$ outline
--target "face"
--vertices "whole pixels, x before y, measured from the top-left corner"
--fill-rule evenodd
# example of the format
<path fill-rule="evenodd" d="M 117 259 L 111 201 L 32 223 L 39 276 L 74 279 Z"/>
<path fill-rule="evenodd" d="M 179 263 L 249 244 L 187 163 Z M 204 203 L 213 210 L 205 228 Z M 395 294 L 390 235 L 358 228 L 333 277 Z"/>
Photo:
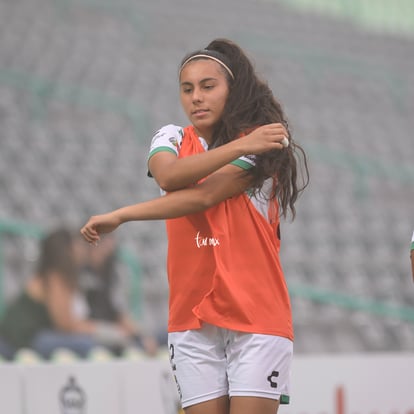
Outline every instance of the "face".
<path fill-rule="evenodd" d="M 201 59 L 187 63 L 182 70 L 180 78 L 180 97 L 182 106 L 188 118 L 195 128 L 196 132 L 210 144 L 211 142 L 214 125 L 218 122 L 222 115 L 229 91 L 227 79 L 219 63 L 209 59 Z"/>

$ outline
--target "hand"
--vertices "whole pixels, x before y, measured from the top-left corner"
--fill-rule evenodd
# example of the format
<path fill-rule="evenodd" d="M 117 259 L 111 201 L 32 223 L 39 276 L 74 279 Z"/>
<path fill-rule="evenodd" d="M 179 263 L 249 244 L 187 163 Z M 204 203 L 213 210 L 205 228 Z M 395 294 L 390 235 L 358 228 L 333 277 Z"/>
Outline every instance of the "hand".
<path fill-rule="evenodd" d="M 159 348 L 158 343 L 155 338 L 151 337 L 145 337 L 141 339 L 142 345 L 146 353 L 151 356 L 156 356 L 157 353 Z"/>
<path fill-rule="evenodd" d="M 268 151 L 278 149 L 283 149 L 289 145 L 288 135 L 289 135 L 285 127 L 280 123 L 274 123 L 261 126 L 255 129 L 255 130 L 244 137 L 240 138 L 243 142 L 245 155 L 254 154 L 256 155 Z"/>
<path fill-rule="evenodd" d="M 114 213 L 109 213 L 92 217 L 88 221 L 82 228 L 80 232 L 86 240 L 90 243 L 96 244 L 100 239 L 100 234 L 104 233 L 108 233 L 114 231 L 121 223 L 120 218 Z"/>

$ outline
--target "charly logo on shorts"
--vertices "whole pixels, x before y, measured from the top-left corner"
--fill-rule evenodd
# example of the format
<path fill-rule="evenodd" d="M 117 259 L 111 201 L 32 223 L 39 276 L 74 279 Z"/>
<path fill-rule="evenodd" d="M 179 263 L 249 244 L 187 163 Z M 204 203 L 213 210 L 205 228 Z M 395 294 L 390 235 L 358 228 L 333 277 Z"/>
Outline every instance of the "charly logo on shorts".
<path fill-rule="evenodd" d="M 267 379 L 269 382 L 271 387 L 273 388 L 277 388 L 277 382 L 274 380 L 279 376 L 279 372 L 277 371 L 272 371 L 272 372 L 267 378 Z"/>

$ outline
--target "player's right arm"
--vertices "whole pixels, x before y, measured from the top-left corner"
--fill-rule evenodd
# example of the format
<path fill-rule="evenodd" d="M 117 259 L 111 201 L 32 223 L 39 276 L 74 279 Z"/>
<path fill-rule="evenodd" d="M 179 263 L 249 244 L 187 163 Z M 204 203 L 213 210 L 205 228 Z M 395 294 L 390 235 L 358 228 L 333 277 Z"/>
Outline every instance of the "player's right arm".
<path fill-rule="evenodd" d="M 149 170 L 152 175 L 163 190 L 169 192 L 175 191 L 186 187 L 197 182 L 226 165 L 239 158 L 246 155 L 256 155 L 268 151 L 276 149 L 281 149 L 285 146 L 280 142 L 288 136 L 286 129 L 281 123 L 275 123 L 259 127 L 249 134 L 214 149 L 182 158 L 178 158 L 176 153 L 172 151 L 159 151 L 150 156 L 148 164 Z"/>

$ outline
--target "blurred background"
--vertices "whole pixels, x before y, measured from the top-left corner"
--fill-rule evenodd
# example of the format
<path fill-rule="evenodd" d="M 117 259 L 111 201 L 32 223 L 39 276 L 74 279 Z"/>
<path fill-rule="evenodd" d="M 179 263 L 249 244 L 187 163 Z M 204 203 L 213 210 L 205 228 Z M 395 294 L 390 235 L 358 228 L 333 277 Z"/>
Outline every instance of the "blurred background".
<path fill-rule="evenodd" d="M 282 222 L 282 261 L 292 298 L 296 338 L 295 349 L 298 354 L 394 351 L 412 351 L 414 347 L 414 300 L 408 248 L 414 227 L 414 2 L 409 0 L 371 0 L 349 1 L 333 0 L 177 1 L 157 0 L 0 0 L 0 313 L 21 290 L 30 275 L 39 253 L 39 238 L 50 229 L 63 224 L 78 230 L 90 216 L 154 197 L 160 194 L 154 181 L 146 176 L 146 161 L 151 138 L 156 130 L 167 123 L 188 124 L 179 104 L 177 76 L 179 62 L 186 53 L 206 46 L 215 37 L 227 37 L 239 43 L 254 61 L 258 72 L 266 79 L 288 114 L 294 138 L 307 150 L 312 181 L 297 204 L 297 220 Z M 119 263 L 125 301 L 145 330 L 156 335 L 165 330 L 167 320 L 168 290 L 165 268 L 166 242 L 163 222 L 128 223 L 117 231 Z"/>

